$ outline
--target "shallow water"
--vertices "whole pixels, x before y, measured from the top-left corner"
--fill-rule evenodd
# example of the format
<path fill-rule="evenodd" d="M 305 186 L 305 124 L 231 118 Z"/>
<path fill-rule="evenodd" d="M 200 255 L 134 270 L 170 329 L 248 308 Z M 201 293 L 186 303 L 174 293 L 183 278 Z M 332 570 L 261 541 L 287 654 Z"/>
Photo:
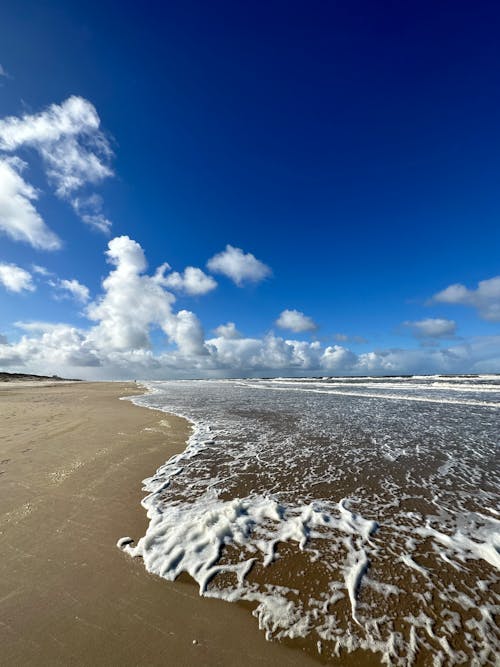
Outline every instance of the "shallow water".
<path fill-rule="evenodd" d="M 134 399 L 136 403 L 181 414 L 196 424 L 186 451 L 168 462 L 146 481 L 149 530 L 136 546 L 123 547 L 132 555 L 141 555 L 148 569 L 171 581 L 185 571 L 198 582 L 201 594 L 255 603 L 254 615 L 269 638 L 299 639 L 325 658 L 361 648 L 374 653 L 386 664 L 495 664 L 500 642 L 495 616 L 499 611 L 500 532 L 498 443 L 500 428 L 500 376 L 403 378 L 347 378 L 148 382 L 151 393 Z"/>

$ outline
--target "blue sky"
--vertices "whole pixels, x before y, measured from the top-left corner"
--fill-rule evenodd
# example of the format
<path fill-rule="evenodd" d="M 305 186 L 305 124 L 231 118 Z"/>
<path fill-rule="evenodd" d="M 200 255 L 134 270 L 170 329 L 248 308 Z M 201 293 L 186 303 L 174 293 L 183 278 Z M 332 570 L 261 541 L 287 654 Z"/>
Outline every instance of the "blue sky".
<path fill-rule="evenodd" d="M 500 372 L 500 238 L 499 10 L 497 3 L 302 3 L 166 2 L 144 8 L 135 3 L 90 3 L 20 2 L 0 6 L 0 198 L 0 365 L 7 369 L 65 373 L 92 378 L 275 374 L 385 374 L 407 372 Z M 46 244 L 26 233 L 35 215 Z M 167 261 L 171 268 L 155 279 L 156 268 Z M 185 266 L 203 270 L 185 276 Z M 143 271 L 140 253 L 145 255 L 149 268 Z M 236 326 L 215 331 L 230 321 Z"/>

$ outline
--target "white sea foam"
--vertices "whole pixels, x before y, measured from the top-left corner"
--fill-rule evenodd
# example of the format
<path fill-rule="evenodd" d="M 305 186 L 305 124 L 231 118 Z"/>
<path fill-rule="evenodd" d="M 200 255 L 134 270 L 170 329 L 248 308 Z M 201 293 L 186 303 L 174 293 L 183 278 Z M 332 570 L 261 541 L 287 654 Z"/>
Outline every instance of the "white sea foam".
<path fill-rule="evenodd" d="M 229 600 L 246 600 L 255 604 L 254 614 L 268 639 L 307 637 L 323 656 L 361 649 L 377 652 L 386 665 L 411 665 L 423 654 L 431 664 L 494 664 L 500 643 L 493 615 L 499 611 L 493 590 L 498 581 L 500 539 L 498 502 L 498 425 L 495 419 L 500 382 L 495 375 L 470 378 L 403 378 L 396 380 L 366 379 L 305 380 L 187 381 L 149 384 L 150 394 L 134 399 L 138 403 L 188 417 L 194 425 L 186 450 L 169 461 L 144 483 L 148 496 L 143 500 L 150 522 L 146 535 L 135 543 L 125 537 L 117 544 L 132 556 L 142 556 L 147 569 L 170 581 L 186 572 L 198 583 L 200 594 Z"/>
<path fill-rule="evenodd" d="M 463 533 L 459 530 L 452 534 L 446 534 L 433 528 L 428 523 L 425 527 L 417 528 L 416 533 L 424 538 L 432 538 L 434 542 L 443 546 L 446 550 L 446 556 L 450 559 L 452 555 L 456 558 L 463 562 L 474 559 L 483 560 L 487 562 L 493 567 L 500 571 L 500 521 L 488 518 L 483 515 L 485 521 L 485 525 L 476 528 L 473 539 Z"/>
<path fill-rule="evenodd" d="M 327 394 L 360 398 L 382 399 L 387 400 L 432 403 L 455 405 L 486 407 L 496 409 L 500 408 L 500 401 L 491 401 L 477 400 L 466 398 L 454 398 L 440 397 L 399 393 L 395 394 L 386 393 L 386 389 L 391 387 L 377 387 L 377 392 L 359 391 L 346 391 L 344 387 L 331 389 L 329 384 L 318 383 L 322 388 L 312 388 L 310 383 L 305 383 L 298 387 L 296 382 L 291 386 L 285 386 L 247 382 L 245 382 L 244 386 L 257 389 L 271 389 L 275 391 L 294 391 Z M 374 385 L 362 384 L 348 386 L 371 387 Z M 500 395 L 497 389 L 495 393 Z"/>

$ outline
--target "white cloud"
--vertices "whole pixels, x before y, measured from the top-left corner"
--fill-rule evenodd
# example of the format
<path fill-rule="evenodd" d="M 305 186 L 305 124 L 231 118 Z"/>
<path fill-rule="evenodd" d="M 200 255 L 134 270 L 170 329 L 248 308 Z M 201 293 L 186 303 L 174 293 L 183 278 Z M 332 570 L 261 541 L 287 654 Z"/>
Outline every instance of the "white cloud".
<path fill-rule="evenodd" d="M 42 276 L 47 277 L 55 274 L 49 271 L 46 267 L 40 265 L 34 264 L 33 263 L 32 268 L 33 272 Z"/>
<path fill-rule="evenodd" d="M 0 366 L 4 368 L 13 367 L 12 370 L 15 371 L 16 369 L 23 368 L 24 360 L 22 356 L 16 352 L 10 345 L 6 344 L 0 343 Z"/>
<path fill-rule="evenodd" d="M 56 298 L 71 298 L 80 303 L 87 303 L 90 298 L 90 292 L 87 286 L 84 285 L 75 279 L 59 279 L 54 272 L 50 271 L 44 266 L 33 264 L 31 268 L 34 273 L 46 279 L 46 283 L 57 291 Z"/>
<path fill-rule="evenodd" d="M 449 338 L 454 336 L 456 332 L 456 321 L 439 318 L 428 318 L 418 321 L 406 321 L 402 324 L 410 329 L 417 338 Z"/>
<path fill-rule="evenodd" d="M 219 367 L 235 370 L 263 370 L 267 368 L 285 368 L 300 364 L 300 357 L 295 342 L 290 343 L 271 334 L 262 339 L 255 339 L 249 338 L 235 339 L 219 338 L 208 340 L 207 344 L 212 353 L 212 357 Z"/>
<path fill-rule="evenodd" d="M 276 325 L 281 328 L 290 330 L 296 332 L 296 333 L 317 330 L 317 325 L 313 320 L 300 311 L 287 309 L 287 310 L 282 311 L 279 317 L 276 321 Z"/>
<path fill-rule="evenodd" d="M 85 332 L 67 324 L 57 323 L 32 322 L 28 323 L 19 322 L 15 324 L 32 335 L 23 335 L 18 343 L 14 346 L 8 346 L 10 350 L 0 349 L 0 355 L 15 354 L 22 360 L 23 364 L 30 372 L 39 372 L 50 375 L 59 374 L 59 368 L 67 376 L 78 376 L 82 368 L 99 368 L 102 362 L 98 355 L 89 343 Z"/>
<path fill-rule="evenodd" d="M 252 254 L 243 252 L 240 248 L 236 248 L 228 244 L 225 250 L 215 255 L 207 262 L 207 266 L 210 271 L 225 275 L 235 282 L 236 285 L 241 286 L 246 282 L 258 282 L 271 275 L 271 269 Z"/>
<path fill-rule="evenodd" d="M 125 235 L 112 239 L 108 244 L 108 249 L 106 253 L 109 262 L 117 267 L 116 271 L 119 271 L 122 275 L 142 273 L 146 270 L 147 266 L 146 258 L 143 250 L 139 243 Z"/>
<path fill-rule="evenodd" d="M 366 374 L 371 374 L 446 373 L 469 373 L 500 372 L 500 337 L 479 337 L 445 349 L 430 349 L 426 348 L 414 349 L 393 349 L 368 352 L 358 356 L 356 366 L 357 371 Z"/>
<path fill-rule="evenodd" d="M 368 341 L 365 337 L 356 335 L 353 336 L 342 333 L 336 333 L 333 338 L 338 342 L 345 343 L 350 342 L 360 344 L 364 344 L 368 342 Z"/>
<path fill-rule="evenodd" d="M 75 197 L 71 200 L 71 204 L 75 212 L 82 220 L 86 224 L 108 235 L 112 225 L 111 221 L 105 217 L 101 211 L 102 209 L 102 198 L 98 195 L 95 194 L 87 197 Z"/>
<path fill-rule="evenodd" d="M 34 247 L 46 250 L 54 250 L 61 247 L 61 241 L 47 226 L 35 208 L 32 202 L 38 198 L 38 192 L 22 178 L 21 172 L 25 165 L 22 161 L 16 158 L 0 159 L 0 230 L 15 241 L 22 241 L 28 243 Z"/>
<path fill-rule="evenodd" d="M 225 339 L 232 340 L 242 338 L 242 334 L 237 330 L 235 324 L 232 322 L 227 322 L 229 323 L 219 325 L 214 331 L 217 336 Z"/>
<path fill-rule="evenodd" d="M 109 243 L 107 253 L 108 261 L 116 267 L 103 281 L 104 293 L 99 300 L 90 304 L 87 310 L 89 318 L 98 322 L 91 334 L 97 345 L 102 348 L 123 351 L 134 349 L 149 349 L 149 329 L 152 324 L 159 325 L 170 316 L 171 305 L 175 299 L 150 277 L 142 274 L 148 268 L 142 247 L 127 236 L 113 238 Z"/>
<path fill-rule="evenodd" d="M 359 375 L 370 374 L 488 372 L 500 371 L 500 337 L 480 338 L 463 341 L 447 349 L 377 350 L 358 355 L 342 345 L 325 346 L 318 341 L 300 341 L 270 334 L 262 338 L 241 337 L 232 321 L 217 328 L 215 337 L 205 340 L 202 326 L 195 314 L 186 310 L 174 312 L 175 296 L 162 285 L 166 265 L 149 275 L 145 255 L 140 245 L 127 236 L 112 239 L 108 245 L 107 257 L 112 266 L 102 285 L 102 294 L 88 305 L 85 312 L 90 319 L 89 325 L 81 328 L 62 323 L 26 322 L 16 324 L 23 330 L 20 339 L 9 344 L 5 339 L 0 340 L 0 363 L 14 370 L 35 372 L 93 379 L 193 377 L 260 375 Z M 152 347 L 151 333 L 154 328 L 164 332 L 166 340 L 159 352 Z"/>
<path fill-rule="evenodd" d="M 61 323 L 53 323 L 42 321 L 36 320 L 26 321 L 20 320 L 13 323 L 17 328 L 26 331 L 36 333 L 41 333 L 57 331 L 62 330 L 68 328 L 72 328 L 68 325 Z"/>
<path fill-rule="evenodd" d="M 14 264 L 8 263 L 0 263 L 0 283 L 9 291 L 18 293 L 24 291 L 33 291 L 36 289 L 32 281 L 32 277 L 29 272 Z"/>
<path fill-rule="evenodd" d="M 4 67 L 0 64 L 0 77 L 10 78 L 7 72 Z"/>
<path fill-rule="evenodd" d="M 326 347 L 320 359 L 320 368 L 335 373 L 352 370 L 355 366 L 357 362 L 357 358 L 355 354 L 342 346 L 336 345 Z"/>
<path fill-rule="evenodd" d="M 207 340 L 207 347 L 210 351 L 211 357 L 211 368 L 237 371 L 243 374 L 257 371 L 263 373 L 280 371 L 285 373 L 302 372 L 312 370 L 335 370 L 339 372 L 346 371 L 353 363 L 355 356 L 348 350 L 339 346 L 323 348 L 317 341 L 311 343 L 305 341 L 287 340 L 269 333 L 265 338 L 235 338 L 219 337 Z"/>
<path fill-rule="evenodd" d="M 476 289 L 469 289 L 461 284 L 452 284 L 432 297 L 431 302 L 454 304 L 458 304 L 477 308 L 479 314 L 483 319 L 491 321 L 500 321 L 500 275 L 489 279 L 480 281 Z"/>
<path fill-rule="evenodd" d="M 82 284 L 76 279 L 69 280 L 67 279 L 59 279 L 56 281 L 50 281 L 49 284 L 77 301 L 81 303 L 87 303 L 90 298 L 90 293 L 88 287 Z"/>
<path fill-rule="evenodd" d="M 99 323 L 89 332 L 89 338 L 96 347 L 104 351 L 126 352 L 133 350 L 148 350 L 150 346 L 149 332 L 152 326 L 160 327 L 172 342 L 176 344 L 180 354 L 189 356 L 206 354 L 203 330 L 196 316 L 189 311 L 183 310 L 176 314 L 171 311 L 176 297 L 162 287 L 164 266 L 152 276 L 146 275 L 147 262 L 141 246 L 127 236 L 120 236 L 109 241 L 107 255 L 109 262 L 116 267 L 103 281 L 104 294 L 86 308 L 89 318 Z"/>
<path fill-rule="evenodd" d="M 0 359 L 19 370 L 82 377 L 91 379 L 138 378 L 199 377 L 257 375 L 309 375 L 313 374 L 350 375 L 418 373 L 500 372 L 500 337 L 478 338 L 446 349 L 380 350 L 357 355 L 341 345 L 324 347 L 318 342 L 288 340 L 272 335 L 261 338 L 247 338 L 231 339 L 220 337 L 207 340 L 200 346 L 203 337 L 200 325 L 192 313 L 179 314 L 177 336 L 180 342 L 176 350 L 155 353 L 150 348 L 118 349 L 96 341 L 94 330 L 84 330 L 62 324 L 24 323 L 27 333 L 16 343 L 0 346 Z"/>
<path fill-rule="evenodd" d="M 169 335 L 170 339 L 176 343 L 179 353 L 189 358 L 192 357 L 208 355 L 208 351 L 205 346 L 204 337 L 204 332 L 200 322 L 194 313 L 186 310 L 181 310 L 177 314 L 166 319 L 162 326 L 165 332 Z"/>
<path fill-rule="evenodd" d="M 183 292 L 189 295 L 203 295 L 211 291 L 217 287 L 217 283 L 214 278 L 206 274 L 199 268 L 187 266 L 183 273 L 175 272 L 171 273 L 167 276 L 161 276 L 161 281 L 164 286 L 176 291 Z M 162 267 L 164 270 L 171 267 Z"/>
<path fill-rule="evenodd" d="M 86 223 L 107 232 L 110 224 L 101 211 L 101 200 L 93 196 L 79 197 L 75 193 L 88 184 L 95 184 L 114 174 L 109 164 L 112 154 L 108 140 L 100 129 L 100 120 L 95 108 L 89 101 L 77 96 L 72 96 L 59 105 L 53 104 L 43 112 L 31 115 L 27 113 L 21 117 L 8 117 L 0 121 L 0 150 L 12 152 L 24 147 L 31 147 L 38 151 L 44 163 L 49 181 L 54 187 L 57 195 L 71 203 L 75 211 Z"/>

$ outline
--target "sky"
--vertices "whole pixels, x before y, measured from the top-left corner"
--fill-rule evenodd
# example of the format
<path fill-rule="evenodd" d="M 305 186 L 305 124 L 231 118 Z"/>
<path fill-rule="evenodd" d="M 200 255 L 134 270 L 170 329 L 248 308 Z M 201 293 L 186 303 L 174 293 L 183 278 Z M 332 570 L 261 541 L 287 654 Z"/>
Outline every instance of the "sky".
<path fill-rule="evenodd" d="M 495 2 L 270 2 L 262 3 L 171 1 L 155 3 L 75 2 L 19 0 L 0 4 L 0 369 L 93 379 L 332 375 L 372 375 L 500 372 L 500 7 Z"/>

